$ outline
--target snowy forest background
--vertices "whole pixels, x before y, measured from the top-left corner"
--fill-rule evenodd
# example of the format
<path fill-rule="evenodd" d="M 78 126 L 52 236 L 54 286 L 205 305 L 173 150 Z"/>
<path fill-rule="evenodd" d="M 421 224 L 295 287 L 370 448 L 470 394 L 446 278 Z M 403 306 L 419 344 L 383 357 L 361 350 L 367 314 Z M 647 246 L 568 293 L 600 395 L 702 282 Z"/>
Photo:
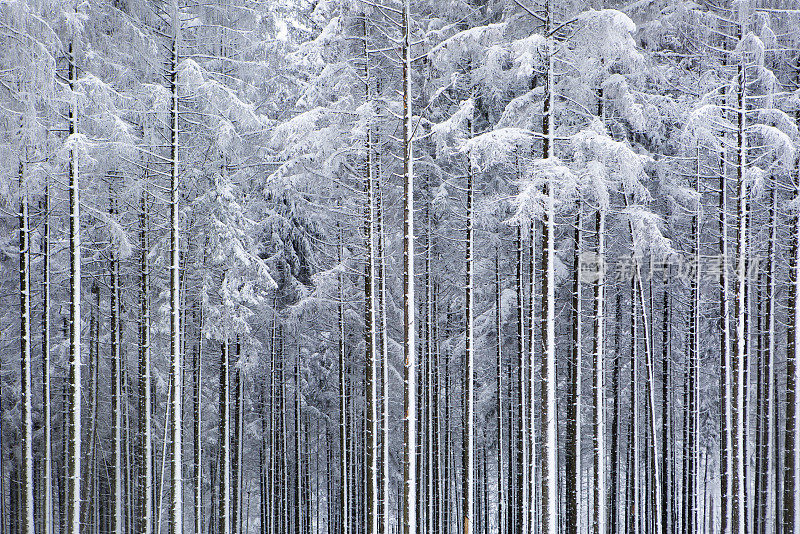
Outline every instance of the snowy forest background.
<path fill-rule="evenodd" d="M 800 346 L 800 4 L 795 0 L 639 0 L 632 3 L 594 0 L 273 0 L 0 0 L 0 245 L 0 534 L 190 533 L 197 534 L 793 534 L 800 531 L 800 440 L 797 351 Z"/>

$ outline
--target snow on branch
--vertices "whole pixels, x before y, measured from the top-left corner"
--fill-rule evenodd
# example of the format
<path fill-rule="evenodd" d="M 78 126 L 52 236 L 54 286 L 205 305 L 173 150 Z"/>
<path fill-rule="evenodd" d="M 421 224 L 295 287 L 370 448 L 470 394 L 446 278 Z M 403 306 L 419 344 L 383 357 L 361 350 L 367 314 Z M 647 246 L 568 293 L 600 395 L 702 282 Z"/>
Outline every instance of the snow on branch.
<path fill-rule="evenodd" d="M 437 152 L 441 154 L 447 149 L 458 149 L 467 138 L 469 134 L 468 129 L 469 122 L 472 118 L 474 111 L 474 100 L 471 98 L 460 102 L 458 109 L 447 119 L 439 123 L 432 126 L 432 133 L 435 140 Z"/>
<path fill-rule="evenodd" d="M 646 202 L 650 200 L 650 193 L 641 182 L 645 177 L 644 166 L 651 158 L 638 154 L 626 143 L 613 140 L 607 134 L 601 133 L 593 129 L 586 129 L 573 136 L 572 145 L 577 163 L 596 161 L 601 163 L 606 167 L 610 180 L 620 183 L 624 192 L 633 196 L 634 202 Z"/>
<path fill-rule="evenodd" d="M 446 39 L 431 49 L 428 53 L 428 57 L 434 67 L 441 72 L 445 73 L 458 66 L 464 60 L 470 60 L 474 62 L 476 67 L 483 60 L 486 49 L 502 41 L 507 26 L 505 22 L 471 28 L 460 32 Z"/>
<path fill-rule="evenodd" d="M 485 168 L 491 165 L 509 165 L 513 164 L 519 150 L 526 151 L 532 145 L 532 136 L 530 131 L 518 128 L 499 128 L 476 136 L 464 142 L 461 146 L 461 151 L 469 153 L 472 162 L 480 167 Z"/>
<path fill-rule="evenodd" d="M 552 184 L 556 202 L 562 204 L 575 197 L 577 189 L 577 178 L 573 171 L 557 158 L 549 158 L 545 159 L 537 158 L 526 167 L 524 176 L 520 185 L 520 192 L 513 201 L 515 212 L 509 220 L 509 224 L 526 224 L 532 220 L 541 219 L 545 216 L 548 196 L 544 194 L 543 185 Z"/>
<path fill-rule="evenodd" d="M 792 138 L 779 128 L 763 124 L 754 124 L 748 129 L 763 139 L 763 145 L 769 148 L 776 160 L 780 161 L 784 167 L 791 168 L 794 158 L 796 150 Z"/>

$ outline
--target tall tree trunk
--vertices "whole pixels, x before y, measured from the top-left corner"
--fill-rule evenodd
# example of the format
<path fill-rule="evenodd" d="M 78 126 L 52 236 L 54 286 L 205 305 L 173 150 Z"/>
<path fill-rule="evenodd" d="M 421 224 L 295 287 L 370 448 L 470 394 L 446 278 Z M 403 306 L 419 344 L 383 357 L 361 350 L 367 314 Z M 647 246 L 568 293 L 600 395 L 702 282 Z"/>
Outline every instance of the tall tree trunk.
<path fill-rule="evenodd" d="M 434 319 L 433 296 L 432 252 L 433 244 L 431 213 L 431 173 L 427 173 L 427 181 L 428 201 L 426 205 L 425 221 L 426 227 L 425 234 L 426 238 L 425 263 L 425 356 L 424 363 L 425 385 L 424 392 L 425 418 L 424 422 L 425 430 L 425 483 L 426 505 L 425 516 L 426 520 L 425 527 L 426 534 L 434 534 L 434 454 L 436 450 L 434 446 L 434 383 L 433 370 L 435 347 L 435 342 L 433 338 L 433 325 Z"/>
<path fill-rule="evenodd" d="M 797 394 L 798 376 L 797 352 L 800 343 L 800 218 L 796 213 L 792 215 L 792 238 L 789 261 L 788 312 L 786 371 L 786 383 L 783 490 L 783 513 L 782 522 L 783 534 L 794 534 L 798 504 L 796 500 L 797 470 L 800 465 L 798 442 L 798 431 L 800 427 L 797 423 L 798 408 L 797 404 L 800 398 Z M 796 196 L 800 198 L 800 187 Z"/>
<path fill-rule="evenodd" d="M 721 355 L 720 390 L 721 418 L 720 422 L 722 443 L 720 447 L 721 481 L 720 487 L 721 499 L 720 528 L 721 534 L 728 534 L 732 520 L 733 435 L 732 410 L 731 402 L 732 368 L 729 323 L 729 281 L 727 268 L 721 268 L 719 280 L 720 290 L 720 341 Z M 727 267 L 728 263 L 727 212 L 727 181 L 724 165 L 724 154 L 720 154 L 719 195 L 720 264 Z"/>
<path fill-rule="evenodd" d="M 593 390 L 594 432 L 593 436 L 594 448 L 594 456 L 593 469 L 594 479 L 593 530 L 594 534 L 605 534 L 606 528 L 606 465 L 604 400 L 605 396 L 604 375 L 604 317 L 605 281 L 603 268 L 599 268 L 594 275 L 596 279 L 594 283 L 594 330 L 593 347 L 594 359 Z M 602 262 L 604 258 L 605 226 L 605 211 L 601 208 L 597 211 L 595 224 L 597 244 L 595 251 L 598 262 Z"/>
<path fill-rule="evenodd" d="M 231 409 L 232 414 L 230 454 L 231 458 L 231 476 L 230 480 L 231 490 L 231 506 L 230 510 L 231 518 L 231 534 L 239 534 L 240 521 L 239 510 L 240 497 L 239 462 L 238 452 L 239 454 L 241 436 L 239 433 L 239 425 L 240 403 L 241 397 L 239 393 L 240 379 L 239 369 L 240 355 L 240 346 L 239 337 L 237 334 L 234 346 L 234 362 L 230 371 L 230 375 L 231 383 L 229 392 L 231 404 Z"/>
<path fill-rule="evenodd" d="M 172 476 L 170 525 L 172 534 L 183 534 L 183 485 L 182 462 L 182 364 L 180 318 L 180 253 L 178 190 L 178 148 L 178 116 L 179 110 L 178 79 L 179 49 L 181 32 L 178 0 L 172 0 L 172 34 L 170 71 L 171 108 L 170 115 L 170 142 L 171 146 L 170 163 L 171 168 L 169 205 L 170 209 L 170 356 L 170 374 L 172 379 L 171 434 L 171 470 Z"/>
<path fill-rule="evenodd" d="M 202 473 L 202 386 L 203 382 L 202 369 L 203 329 L 204 320 L 203 303 L 199 298 L 197 304 L 198 313 L 196 317 L 197 333 L 197 343 L 194 354 L 193 371 L 193 424 L 194 496 L 194 534 L 202 534 L 203 518 L 203 509 L 202 488 L 203 484 Z"/>
<path fill-rule="evenodd" d="M 637 534 L 641 534 L 641 498 L 640 483 L 641 479 L 640 468 L 641 455 L 639 433 L 640 420 L 638 343 L 637 338 L 638 333 L 637 288 L 634 280 L 631 279 L 631 343 L 630 358 L 631 362 L 630 407 L 631 412 L 630 437 L 632 444 L 629 448 L 631 456 L 631 463 L 627 474 L 628 482 L 629 498 L 627 514 L 630 518 L 631 526 L 626 532 Z"/>
<path fill-rule="evenodd" d="M 622 313 L 621 302 L 622 291 L 618 289 L 616 297 L 614 345 L 614 364 L 612 376 L 613 412 L 611 427 L 611 445 L 610 456 L 611 470 L 610 475 L 611 483 L 608 528 L 608 534 L 617 534 L 618 526 L 618 509 L 619 497 L 618 492 L 621 486 L 619 482 L 620 474 L 619 463 L 619 435 L 621 431 L 620 418 L 620 399 L 621 395 L 619 387 L 621 344 Z"/>
<path fill-rule="evenodd" d="M 21 405 L 22 441 L 21 455 L 23 462 L 23 475 L 21 493 L 21 534 L 34 534 L 35 525 L 34 510 L 34 470 L 33 447 L 32 392 L 31 357 L 31 329 L 30 320 L 31 316 L 30 289 L 30 234 L 28 224 L 28 201 L 25 180 L 25 165 L 20 159 L 19 168 L 19 239 L 20 327 L 21 377 Z"/>
<path fill-rule="evenodd" d="M 339 446 L 340 456 L 339 460 L 340 484 L 339 520 L 340 524 L 339 534 L 350 534 L 349 514 L 348 510 L 350 502 L 349 491 L 349 468 L 347 456 L 347 438 L 348 434 L 346 376 L 345 331 L 345 316 L 344 307 L 343 276 L 340 272 L 338 279 L 338 354 L 339 358 L 338 367 L 339 409 Z M 339 238 L 339 262 L 342 262 L 342 255 L 341 232 Z"/>
<path fill-rule="evenodd" d="M 229 344 L 227 336 L 221 345 L 219 380 L 219 453 L 218 467 L 219 471 L 219 503 L 218 534 L 231 534 L 231 494 L 230 483 L 231 477 L 230 438 L 230 417 L 229 384 L 230 371 L 229 356 Z"/>
<path fill-rule="evenodd" d="M 365 271 L 364 283 L 365 303 L 366 384 L 367 420 L 367 449 L 366 453 L 367 469 L 367 486 L 366 490 L 367 510 L 366 534 L 378 534 L 378 501 L 379 497 L 378 484 L 379 435 L 378 430 L 378 413 L 377 346 L 375 288 L 375 220 L 374 165 L 373 128 L 372 124 L 367 124 L 366 129 L 364 168 L 364 207 Z M 368 43 L 369 36 L 367 14 L 362 13 L 365 93 L 365 101 L 370 104 L 372 97 Z"/>
<path fill-rule="evenodd" d="M 43 477 L 42 482 L 44 487 L 43 498 L 43 534 L 54 534 L 52 456 L 52 427 L 50 332 L 50 228 L 49 221 L 50 205 L 49 180 L 45 179 L 43 200 L 41 204 L 43 221 L 41 250 L 42 256 L 42 331 L 43 413 L 44 451 Z M 0 463 L 0 474 L 2 472 Z"/>
<path fill-rule="evenodd" d="M 512 508 L 516 510 L 513 534 L 528 534 L 525 525 L 528 517 L 527 508 L 530 504 L 527 498 L 527 471 L 525 464 L 527 453 L 528 438 L 525 423 L 527 419 L 526 400 L 526 376 L 525 325 L 524 271 L 523 232 L 521 224 L 517 229 L 516 278 L 517 302 L 517 348 L 518 354 L 517 377 L 517 413 L 518 417 L 516 433 L 517 437 L 516 462 L 516 483 L 514 504 Z"/>
<path fill-rule="evenodd" d="M 278 463 L 277 454 L 279 446 L 277 435 L 278 425 L 276 418 L 277 395 L 276 390 L 277 376 L 276 371 L 277 345 L 278 341 L 277 330 L 277 320 L 274 303 L 271 329 L 270 352 L 270 382 L 269 423 L 270 441 L 268 485 L 268 506 L 269 528 L 268 534 L 277 534 L 279 521 L 276 501 L 276 487 Z"/>
<path fill-rule="evenodd" d="M 686 408 L 686 416 L 688 420 L 688 443 L 684 446 L 687 456 L 688 475 L 687 479 L 688 487 L 683 490 L 688 499 L 688 514 L 685 528 L 686 532 L 696 532 L 700 527 L 697 514 L 698 498 L 699 449 L 698 432 L 699 387 L 698 380 L 700 343 L 699 345 L 700 309 L 700 228 L 701 223 L 700 216 L 701 202 L 700 179 L 701 165 L 699 149 L 696 154 L 697 162 L 697 168 L 695 188 L 698 199 L 695 213 L 692 219 L 692 250 L 694 254 L 695 269 L 690 284 L 690 311 L 688 365 L 688 404 Z"/>
<path fill-rule="evenodd" d="M 663 514 L 662 520 L 663 524 L 662 530 L 664 534 L 671 534 L 672 502 L 670 495 L 672 485 L 671 470 L 669 455 L 671 420 L 671 410 L 668 393 L 671 387 L 670 376 L 671 371 L 670 366 L 671 349 L 670 342 L 671 338 L 670 321 L 670 299 L 668 287 L 668 280 L 669 276 L 668 263 L 663 265 L 665 278 L 663 283 L 662 300 L 662 402 L 662 450 L 661 467 L 662 475 L 661 498 Z"/>
<path fill-rule="evenodd" d="M 73 147 L 70 152 L 68 167 L 69 197 L 70 298 L 69 337 L 69 382 L 70 386 L 69 419 L 69 444 L 67 478 L 67 534 L 80 534 L 81 488 L 81 434 L 82 430 L 81 411 L 82 406 L 81 383 L 81 303 L 80 299 L 81 285 L 79 173 L 77 149 Z M 72 94 L 69 106 L 69 135 L 77 134 L 77 104 L 76 100 L 77 72 L 73 40 L 68 43 L 68 83 Z"/>
<path fill-rule="evenodd" d="M 414 256 L 414 207 L 413 198 L 414 188 L 412 132 L 411 56 L 410 1 L 404 0 L 401 14 L 402 50 L 403 120 L 404 236 L 403 240 L 404 254 L 403 298 L 404 314 L 404 394 L 403 479 L 403 534 L 415 534 L 417 529 L 415 512 L 416 494 L 416 451 L 415 439 L 416 435 L 416 405 L 415 357 L 416 345 L 415 339 Z"/>
<path fill-rule="evenodd" d="M 541 335 L 543 347 L 542 354 L 542 404 L 541 413 L 544 439 L 543 444 L 542 493 L 541 502 L 543 517 L 541 534 L 559 534 L 558 509 L 558 465 L 557 461 L 558 443 L 556 403 L 555 275 L 555 194 L 553 177 L 549 174 L 544 187 L 545 207 L 542 242 L 542 302 Z M 554 51 L 553 38 L 547 37 L 547 78 L 545 82 L 543 117 L 543 133 L 544 137 L 543 158 L 553 158 L 554 128 L 553 120 L 554 102 Z M 549 37 L 552 28 L 550 4 L 550 0 L 545 1 L 545 31 Z"/>
<path fill-rule="evenodd" d="M 498 534 L 504 534 L 505 530 L 503 520 L 505 509 L 505 498 L 503 474 L 503 396 L 502 333 L 502 294 L 500 268 L 500 252 L 498 246 L 496 250 L 495 261 L 495 315 L 496 343 L 496 402 L 497 416 L 496 421 L 497 429 L 497 528 Z"/>
<path fill-rule="evenodd" d="M 84 464 L 83 477 L 86 481 L 82 505 L 82 521 L 87 533 L 92 531 L 89 529 L 97 528 L 96 514 L 98 506 L 97 491 L 98 482 L 97 437 L 98 391 L 99 371 L 100 317 L 99 319 L 100 303 L 99 284 L 94 280 L 91 290 L 93 308 L 91 309 L 89 343 L 89 418 L 86 431 L 89 448 Z"/>
<path fill-rule="evenodd" d="M 746 293 L 747 209 L 745 174 L 746 158 L 746 130 L 745 105 L 746 69 L 745 61 L 743 57 L 737 67 L 736 97 L 737 101 L 737 143 L 736 148 L 737 196 L 736 262 L 736 285 L 734 291 L 734 305 L 735 335 L 733 339 L 733 365 L 734 369 L 733 406 L 733 419 L 734 437 L 732 450 L 734 471 L 732 488 L 733 494 L 732 525 L 737 534 L 745 534 L 746 524 L 745 495 L 747 491 L 745 476 L 745 398 L 745 376 L 747 343 L 745 327 L 746 315 Z M 744 28 L 739 28 L 740 38 Z"/>
<path fill-rule="evenodd" d="M 759 517 L 771 517 L 774 524 L 778 523 L 777 506 L 777 471 L 774 467 L 777 456 L 777 443 L 778 437 L 776 432 L 777 416 L 777 396 L 775 380 L 775 353 L 776 349 L 775 338 L 776 325 L 775 312 L 775 241 L 777 237 L 777 187 L 773 186 L 769 215 L 770 235 L 768 243 L 768 263 L 766 277 L 766 313 L 765 322 L 767 334 L 766 349 L 767 353 L 764 370 L 766 383 L 766 455 L 764 459 L 764 478 L 762 482 L 762 487 L 764 503 L 764 515 Z M 766 522 L 761 528 L 760 534 L 768 534 Z"/>
<path fill-rule="evenodd" d="M 581 481 L 581 391 L 582 373 L 581 364 L 582 335 L 581 326 L 582 317 L 581 278 L 582 230 L 582 207 L 579 201 L 576 206 L 574 237 L 572 295 L 572 340 L 570 370 L 570 386 L 568 401 L 565 444 L 566 482 L 566 534 L 577 534 L 579 530 Z"/>
<path fill-rule="evenodd" d="M 153 395 L 150 356 L 149 282 L 148 241 L 148 214 L 146 186 L 142 192 L 139 219 L 140 256 L 139 329 L 139 364 L 138 374 L 139 402 L 138 421 L 139 443 L 139 487 L 137 527 L 142 534 L 152 534 L 154 529 L 153 520 L 153 481 L 152 402 Z"/>
<path fill-rule="evenodd" d="M 474 336 L 473 313 L 474 304 L 473 283 L 474 260 L 473 255 L 474 241 L 473 214 L 475 169 L 470 158 L 468 164 L 466 202 L 467 211 L 466 248 L 465 261 L 466 265 L 465 296 L 465 364 L 464 387 L 464 423 L 462 453 L 463 457 L 463 474 L 462 501 L 463 509 L 462 513 L 463 525 L 462 534 L 473 534 L 474 498 L 474 391 Z M 472 120 L 470 120 L 470 131 L 472 128 Z"/>
<path fill-rule="evenodd" d="M 529 249 L 528 266 L 529 274 L 528 283 L 529 303 L 527 331 L 528 339 L 527 361 L 525 364 L 526 382 L 524 402 L 526 458 L 527 463 L 525 476 L 526 480 L 524 508 L 526 509 L 524 534 L 534 534 L 537 522 L 536 510 L 536 469 L 538 460 L 537 453 L 535 428 L 537 415 L 536 400 L 536 338 L 537 310 L 535 305 L 536 285 L 536 252 L 537 248 L 536 229 L 536 221 L 531 221 L 529 228 Z"/>
<path fill-rule="evenodd" d="M 111 347 L 111 373 L 112 433 L 113 447 L 112 451 L 113 471 L 113 517 L 112 524 L 114 534 L 122 534 L 124 529 L 123 514 L 123 415 L 124 393 L 122 389 L 122 382 L 123 362 L 121 354 L 120 299 L 119 274 L 119 261 L 113 243 L 109 250 L 111 275 L 110 292 Z M 111 192 L 109 212 L 113 218 L 116 214 L 116 200 Z"/>
<path fill-rule="evenodd" d="M 385 252 L 383 220 L 383 190 L 380 173 L 377 169 L 376 174 L 377 192 L 377 211 L 378 269 L 381 345 L 381 382 L 382 386 L 381 395 L 382 438 L 381 443 L 382 505 L 382 534 L 389 534 L 389 494 L 390 470 L 389 447 L 389 374 L 387 312 L 387 292 L 385 270 Z M 377 163 L 381 162 L 379 157 Z"/>
<path fill-rule="evenodd" d="M 295 521 L 294 530 L 295 534 L 303 534 L 304 522 L 304 509 L 303 496 L 304 492 L 303 467 L 304 463 L 302 455 L 302 441 L 301 436 L 303 432 L 302 412 L 300 354 L 300 349 L 298 345 L 296 352 L 294 376 L 295 382 L 294 422 L 295 476 L 295 492 L 294 507 Z"/>

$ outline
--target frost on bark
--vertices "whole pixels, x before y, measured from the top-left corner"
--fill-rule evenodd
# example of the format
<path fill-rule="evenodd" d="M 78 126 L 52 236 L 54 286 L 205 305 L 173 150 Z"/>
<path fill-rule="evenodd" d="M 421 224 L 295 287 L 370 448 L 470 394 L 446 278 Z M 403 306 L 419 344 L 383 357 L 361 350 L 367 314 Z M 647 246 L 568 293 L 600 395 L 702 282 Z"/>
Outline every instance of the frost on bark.
<path fill-rule="evenodd" d="M 81 248 L 80 235 L 79 178 L 78 155 L 74 147 L 70 153 L 68 162 L 69 208 L 70 285 L 69 342 L 69 382 L 70 408 L 68 433 L 69 449 L 67 456 L 68 467 L 67 472 L 67 534 L 80 534 L 81 494 L 81 434 L 82 430 L 81 413 L 81 315 L 80 283 L 81 277 L 80 252 Z M 70 89 L 75 92 L 78 75 L 75 60 L 74 42 L 68 43 L 68 82 Z M 77 134 L 77 103 L 74 93 L 69 106 L 69 135 Z"/>
<path fill-rule="evenodd" d="M 404 382 L 403 478 L 403 534 L 416 534 L 416 517 L 416 390 L 415 366 L 416 346 L 415 335 L 416 327 L 415 318 L 414 271 L 414 178 L 413 169 L 411 72 L 412 62 L 411 55 L 410 0 L 404 0 L 401 14 L 402 64 L 402 81 L 403 121 L 402 134 L 403 156 L 403 282 L 404 340 L 403 344 L 404 364 L 403 378 Z"/>
<path fill-rule="evenodd" d="M 178 122 L 179 102 L 178 83 L 179 48 L 181 35 L 180 30 L 180 13 L 177 0 L 173 0 L 170 16 L 172 20 L 172 33 L 170 68 L 170 176 L 169 199 L 170 235 L 169 273 L 170 329 L 170 351 L 171 405 L 170 409 L 171 463 L 172 482 L 171 486 L 170 527 L 172 534 L 183 534 L 183 524 L 182 421 L 182 382 L 183 372 L 182 363 L 180 317 L 180 237 L 179 233 L 178 174 L 179 169 Z"/>
<path fill-rule="evenodd" d="M 593 534 L 606 534 L 606 477 L 605 418 L 604 408 L 605 390 L 604 344 L 605 328 L 604 320 L 605 310 L 605 283 L 604 272 L 601 267 L 594 275 L 598 278 L 594 281 L 593 288 L 594 311 L 593 316 L 594 327 L 593 348 L 594 369 L 593 380 L 593 424 L 594 428 L 593 437 L 594 452 L 593 471 L 594 480 L 593 507 Z M 595 253 L 600 262 L 604 258 L 605 248 L 605 212 L 602 208 L 597 211 L 595 223 L 597 245 Z"/>
<path fill-rule="evenodd" d="M 22 445 L 23 472 L 21 493 L 21 534 L 34 534 L 34 480 L 32 398 L 31 353 L 31 332 L 30 319 L 31 315 L 30 290 L 30 234 L 28 224 L 28 201 L 25 180 L 25 164 L 20 160 L 19 169 L 19 284 L 20 306 L 21 395 Z"/>

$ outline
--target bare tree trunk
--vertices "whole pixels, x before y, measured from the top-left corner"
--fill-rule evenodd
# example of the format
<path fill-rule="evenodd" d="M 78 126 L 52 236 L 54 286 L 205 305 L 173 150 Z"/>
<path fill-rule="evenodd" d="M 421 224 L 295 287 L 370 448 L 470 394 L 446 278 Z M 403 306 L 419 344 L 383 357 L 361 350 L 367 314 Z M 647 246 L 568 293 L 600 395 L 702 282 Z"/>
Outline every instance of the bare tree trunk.
<path fill-rule="evenodd" d="M 404 226 L 404 279 L 403 283 L 404 295 L 404 401 L 403 503 L 403 534 L 415 534 L 417 529 L 415 508 L 416 500 L 416 443 L 416 405 L 415 357 L 416 347 L 415 335 L 414 258 L 414 208 L 413 201 L 414 185 L 412 140 L 413 134 L 412 116 L 411 73 L 412 64 L 411 53 L 410 0 L 403 0 L 401 31 L 402 35 L 403 128 Z"/>
<path fill-rule="evenodd" d="M 553 177 L 549 175 L 544 187 L 545 204 L 542 244 L 542 310 L 541 335 L 543 347 L 542 354 L 542 404 L 541 413 L 544 439 L 543 444 L 542 492 L 541 503 L 543 514 L 541 534 L 559 534 L 558 509 L 558 465 L 557 461 L 558 443 L 556 403 L 555 273 L 555 196 Z M 544 137 L 543 158 L 551 158 L 554 154 L 554 123 L 552 114 L 554 110 L 554 54 L 553 37 L 547 37 L 547 61 L 548 69 L 543 100 L 543 133 Z M 550 0 L 545 1 L 545 33 L 549 36 L 552 28 L 550 4 Z"/>
<path fill-rule="evenodd" d="M 579 530 L 580 512 L 581 474 L 581 393 L 582 371 L 581 367 L 582 333 L 581 262 L 582 246 L 582 204 L 577 201 L 574 234 L 572 297 L 572 340 L 570 368 L 570 386 L 567 413 L 565 447 L 566 479 L 566 534 L 577 534 Z"/>
<path fill-rule="evenodd" d="M 734 293 L 734 316 L 736 323 L 733 350 L 734 381 L 733 396 L 734 431 L 735 437 L 732 448 L 734 473 L 732 486 L 734 506 L 732 512 L 732 522 L 737 534 L 745 534 L 746 526 L 745 494 L 747 489 L 745 478 L 745 412 L 744 393 L 747 343 L 745 329 L 746 270 L 747 230 L 746 224 L 748 207 L 746 198 L 745 169 L 746 162 L 745 101 L 746 67 L 740 62 L 737 72 L 737 206 L 736 286 Z"/>
<path fill-rule="evenodd" d="M 230 456 L 230 418 L 229 385 L 230 370 L 229 359 L 229 344 L 226 336 L 221 345 L 219 380 L 219 455 L 218 466 L 219 472 L 219 503 L 218 507 L 219 517 L 218 534 L 231 534 L 231 520 L 230 513 L 231 509 L 230 494 L 231 465 Z"/>
<path fill-rule="evenodd" d="M 505 509 L 505 499 L 503 473 L 503 396 L 502 335 L 502 294 L 500 268 L 500 252 L 498 246 L 496 251 L 495 262 L 495 315 L 496 343 L 496 402 L 497 416 L 496 421 L 497 429 L 497 534 L 504 534 L 505 529 L 503 520 Z"/>
<path fill-rule="evenodd" d="M 622 314 L 621 305 L 621 298 L 622 292 L 618 288 L 616 298 L 614 345 L 614 364 L 612 376 L 613 412 L 611 427 L 611 443 L 610 458 L 611 468 L 610 477 L 611 481 L 610 502 L 608 526 L 608 534 L 617 534 L 618 526 L 619 490 L 622 486 L 619 482 L 620 476 L 620 464 L 618 444 L 621 430 L 620 419 L 620 400 L 621 394 L 619 388 L 621 341 Z"/>
<path fill-rule="evenodd" d="M 663 514 L 663 534 L 671 534 L 672 502 L 670 495 L 672 485 L 671 468 L 669 456 L 671 421 L 671 410 L 668 393 L 671 387 L 670 376 L 670 338 L 671 334 L 670 317 L 670 300 L 667 279 L 669 275 L 668 266 L 665 262 L 663 267 L 665 279 L 662 295 L 662 430 L 662 456 L 661 460 L 662 480 L 661 498 Z"/>
<path fill-rule="evenodd" d="M 766 303 L 767 313 L 765 319 L 767 334 L 765 370 L 766 380 L 766 455 L 764 459 L 764 475 L 766 479 L 762 481 L 762 491 L 767 492 L 763 495 L 764 503 L 764 515 L 759 517 L 772 517 L 774 523 L 778 523 L 777 508 L 777 469 L 774 468 L 777 457 L 777 445 L 778 437 L 776 431 L 777 419 L 777 396 L 775 380 L 775 353 L 776 349 L 775 338 L 776 325 L 775 310 L 775 242 L 777 235 L 777 187 L 772 188 L 772 201 L 769 214 L 770 236 L 768 243 L 768 262 L 766 278 Z M 766 523 L 759 534 L 768 534 Z"/>
<path fill-rule="evenodd" d="M 70 221 L 69 239 L 70 253 L 70 307 L 69 330 L 69 358 L 70 410 L 68 431 L 69 451 L 67 455 L 68 468 L 67 473 L 68 484 L 67 499 L 67 534 L 80 534 L 81 488 L 81 433 L 82 429 L 81 412 L 82 397 L 81 392 L 81 304 L 80 299 L 81 283 L 79 173 L 77 149 L 72 148 L 68 165 Z M 77 70 L 75 59 L 74 41 L 68 43 L 68 56 L 69 68 L 68 83 L 72 94 L 69 107 L 69 135 L 77 134 L 77 104 L 76 100 Z"/>
<path fill-rule="evenodd" d="M 339 518 L 340 526 L 339 534 L 350 534 L 349 515 L 348 511 L 349 503 L 349 467 L 347 459 L 347 438 L 348 432 L 346 382 L 345 326 L 343 280 L 343 276 L 340 272 L 338 279 L 338 353 L 339 357 L 338 368 L 339 404 L 339 442 L 340 460 L 339 464 L 340 480 Z M 341 232 L 339 238 L 339 261 L 342 262 L 342 255 Z"/>
<path fill-rule="evenodd" d="M 113 243 L 109 251 L 111 276 L 110 293 L 111 344 L 111 370 L 112 436 L 113 443 L 112 460 L 114 465 L 113 478 L 113 533 L 122 534 L 124 529 L 123 514 L 123 411 L 122 406 L 125 402 L 122 387 L 123 360 L 121 354 L 119 263 Z M 111 192 L 109 212 L 112 217 L 116 214 L 116 200 Z"/>
<path fill-rule="evenodd" d="M 139 463 L 138 506 L 139 514 L 137 524 L 141 534 L 153 534 L 153 485 L 152 402 L 153 398 L 150 355 L 149 286 L 149 270 L 148 257 L 149 249 L 147 231 L 148 220 L 146 188 L 142 193 L 139 220 L 140 256 L 139 331 L 139 374 L 138 378 L 139 396 L 138 430 L 139 434 Z"/>
<path fill-rule="evenodd" d="M 32 392 L 31 357 L 31 329 L 30 320 L 31 314 L 30 291 L 30 238 L 28 214 L 28 201 L 25 180 L 24 162 L 20 159 L 19 168 L 19 269 L 21 378 L 21 402 L 22 444 L 21 454 L 23 462 L 23 473 L 21 493 L 21 534 L 34 534 L 35 525 L 34 510 L 34 470 L 33 447 Z"/>
<path fill-rule="evenodd" d="M 179 98 L 178 91 L 178 74 L 180 34 L 180 14 L 177 0 L 172 0 L 172 44 L 170 68 L 171 107 L 170 118 L 170 139 L 171 143 L 170 166 L 170 195 L 169 199 L 170 215 L 170 354 L 170 374 L 172 378 L 171 435 L 171 470 L 172 474 L 170 527 L 172 534 L 183 534 L 183 485 L 182 462 L 182 364 L 180 318 L 180 251 L 178 191 L 178 111 Z"/>
<path fill-rule="evenodd" d="M 193 397 L 194 418 L 193 422 L 194 430 L 193 434 L 194 486 L 194 534 L 202 534 L 203 518 L 203 509 L 202 488 L 203 484 L 202 473 L 202 386 L 203 382 L 202 367 L 203 332 L 204 317 L 202 300 L 198 300 L 197 305 L 198 311 L 196 319 L 197 327 L 197 343 L 194 354 L 193 371 L 193 384 L 194 388 Z"/>
<path fill-rule="evenodd" d="M 594 361 L 593 390 L 594 430 L 593 440 L 594 444 L 594 458 L 593 467 L 594 481 L 593 530 L 594 534 L 606 534 L 606 477 L 605 420 L 604 408 L 605 390 L 604 347 L 605 281 L 603 268 L 599 268 L 595 274 L 596 278 L 594 285 L 594 336 L 593 343 Z M 605 213 L 602 207 L 597 211 L 595 224 L 597 244 L 595 252 L 598 262 L 602 262 L 604 258 L 605 242 Z"/>
<path fill-rule="evenodd" d="M 473 534 L 474 508 L 474 385 L 474 339 L 473 310 L 474 306 L 473 283 L 474 260 L 473 256 L 474 240 L 473 217 L 474 189 L 474 168 L 470 159 L 467 177 L 467 214 L 466 246 L 465 315 L 466 324 L 465 331 L 465 364 L 464 387 L 464 423 L 462 453 L 463 457 L 463 509 L 462 513 L 463 523 L 462 534 Z M 470 119 L 470 131 L 472 122 Z"/>
<path fill-rule="evenodd" d="M 720 154 L 719 194 L 720 260 L 723 267 L 720 271 L 720 326 L 721 370 L 720 374 L 721 434 L 720 459 L 721 469 L 721 501 L 720 530 L 721 534 L 728 534 L 729 528 L 732 523 L 732 488 L 733 466 L 732 421 L 731 393 L 732 377 L 732 370 L 729 322 L 729 306 L 728 297 L 729 293 L 727 239 L 727 182 L 724 166 L 724 154 Z"/>
<path fill-rule="evenodd" d="M 516 278 L 517 300 L 517 348 L 518 354 L 517 377 L 517 397 L 518 401 L 517 410 L 518 416 L 516 462 L 516 483 L 514 505 L 516 512 L 516 520 L 513 530 L 514 534 L 527 534 L 526 523 L 528 517 L 527 508 L 530 504 L 527 495 L 527 473 L 526 464 L 528 439 L 527 430 L 525 423 L 527 419 L 526 400 L 526 361 L 527 355 L 525 349 L 525 319 L 524 290 L 523 233 L 522 226 L 517 226 L 517 233 Z"/>

